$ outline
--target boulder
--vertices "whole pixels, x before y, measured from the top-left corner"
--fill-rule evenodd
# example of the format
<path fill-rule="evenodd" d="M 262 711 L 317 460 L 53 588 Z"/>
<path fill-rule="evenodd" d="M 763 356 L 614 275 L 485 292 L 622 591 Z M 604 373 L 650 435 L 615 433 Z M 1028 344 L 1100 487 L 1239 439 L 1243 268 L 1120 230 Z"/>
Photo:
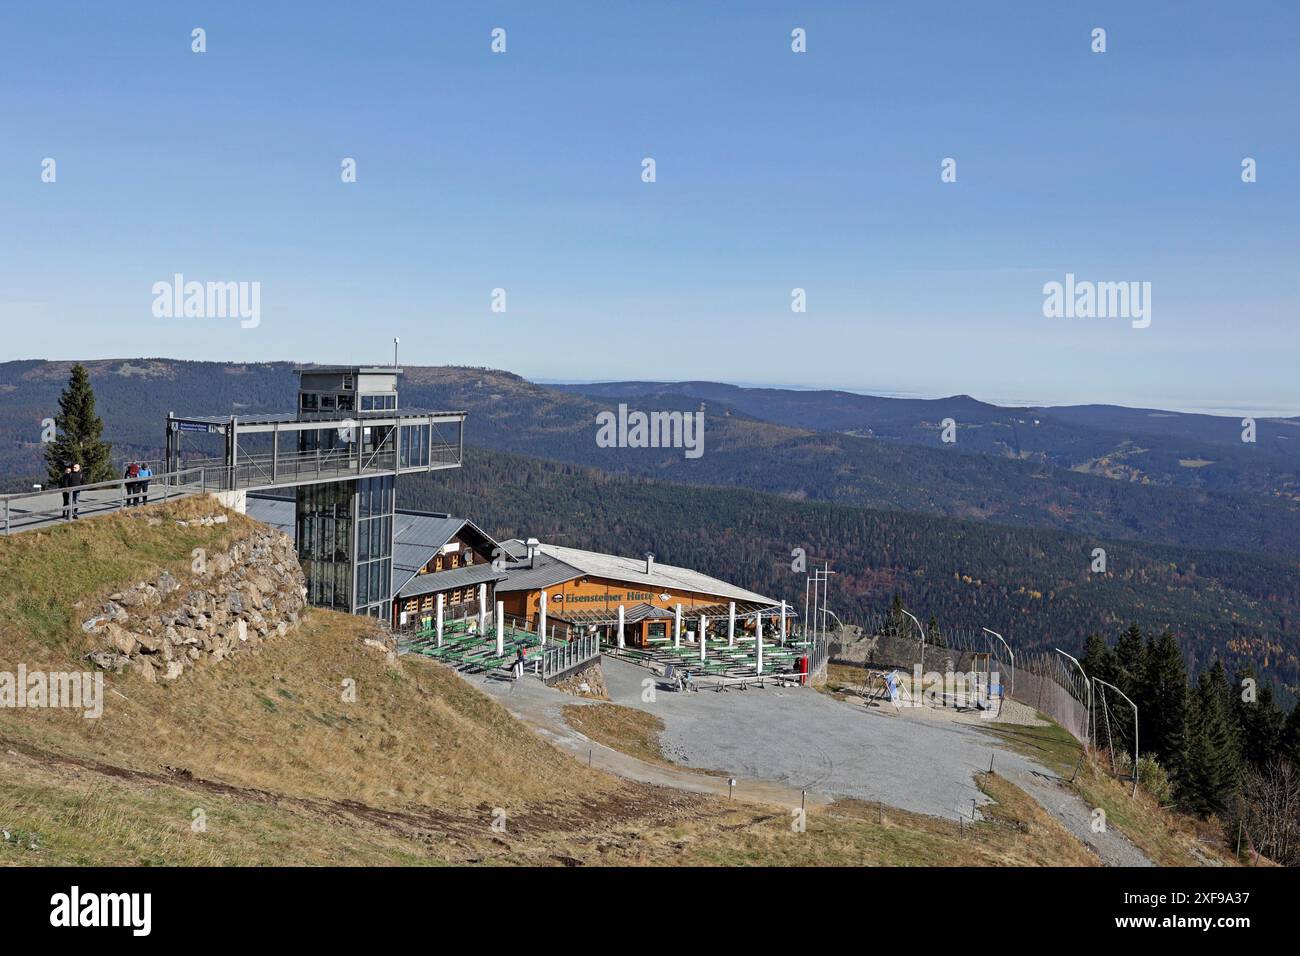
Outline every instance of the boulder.
<path fill-rule="evenodd" d="M 136 637 L 124 628 L 114 623 L 108 623 L 106 631 L 109 642 L 118 652 L 128 655 L 132 654 L 136 651 L 137 645 Z"/>
<path fill-rule="evenodd" d="M 155 664 L 149 657 L 143 656 L 138 656 L 133 659 L 132 667 L 132 671 L 149 683 L 156 683 L 157 677 Z"/>
<path fill-rule="evenodd" d="M 130 666 L 131 658 L 126 655 L 107 650 L 101 650 L 88 653 L 87 658 L 98 667 L 104 670 L 110 670 L 119 675 L 125 667 Z"/>
<path fill-rule="evenodd" d="M 164 643 L 161 638 L 153 634 L 146 632 L 137 632 L 132 635 L 140 646 L 141 651 L 152 653 L 156 653 Z"/>

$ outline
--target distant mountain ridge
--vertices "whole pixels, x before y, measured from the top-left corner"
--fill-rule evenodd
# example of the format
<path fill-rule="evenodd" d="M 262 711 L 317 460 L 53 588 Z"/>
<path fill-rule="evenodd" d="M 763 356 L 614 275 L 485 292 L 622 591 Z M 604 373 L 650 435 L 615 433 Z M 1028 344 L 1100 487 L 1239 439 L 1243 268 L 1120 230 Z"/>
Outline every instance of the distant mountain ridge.
<path fill-rule="evenodd" d="M 794 427 L 867 436 L 932 448 L 941 444 L 934 423 L 950 417 L 958 422 L 957 445 L 966 450 L 1042 462 L 1063 468 L 1127 480 L 1216 491 L 1233 491 L 1300 499 L 1300 418 L 1261 418 L 1256 423 L 1256 443 L 1243 443 L 1241 418 L 1096 404 L 1046 407 L 999 407 L 962 394 L 939 399 L 907 399 L 870 396 L 840 391 L 812 391 L 741 387 L 712 382 L 632 382 L 554 386 L 565 391 L 602 398 L 677 397 L 721 402 L 760 419 Z"/>
<path fill-rule="evenodd" d="M 1042 418 L 1035 427 L 1033 411 L 1010 411 L 962 396 L 951 401 L 871 399 L 869 405 L 886 410 L 872 420 L 871 437 L 805 427 L 845 393 L 820 393 L 808 407 L 808 393 L 782 393 L 758 402 L 751 390 L 705 383 L 691 390 L 667 385 L 658 393 L 637 398 L 632 383 L 608 388 L 620 394 L 593 396 L 573 388 L 543 387 L 510 372 L 465 367 L 407 367 L 402 386 L 405 405 L 469 410 L 468 444 L 686 484 L 743 487 L 802 500 L 825 501 L 973 519 L 1015 526 L 1053 528 L 1099 537 L 1296 556 L 1300 545 L 1300 503 L 1288 495 L 1112 480 L 1053 463 L 1060 449 L 1031 452 L 1029 437 L 1051 432 L 1076 442 L 1110 444 L 1115 438 Z M 167 410 L 188 414 L 254 414 L 293 407 L 296 383 L 291 362 L 256 364 L 189 362 L 159 358 L 87 362 L 111 438 L 122 456 L 157 457 Z M 13 362 L 0 364 L 0 445 L 6 449 L 1 468 L 13 486 L 41 471 L 40 420 L 52 414 L 71 363 Z M 650 409 L 706 410 L 705 453 L 697 460 L 687 460 L 680 449 L 600 448 L 596 442 L 596 416 L 622 398 Z M 938 439 L 944 411 L 958 421 L 956 445 L 945 445 Z M 764 420 L 784 403 L 793 405 L 804 417 L 780 423 Z M 824 416 L 841 425 L 862 412 L 862 396 L 853 396 L 854 410 Z M 1200 443 L 1169 454 L 1224 455 Z M 994 434 L 1001 446 L 983 441 Z"/>

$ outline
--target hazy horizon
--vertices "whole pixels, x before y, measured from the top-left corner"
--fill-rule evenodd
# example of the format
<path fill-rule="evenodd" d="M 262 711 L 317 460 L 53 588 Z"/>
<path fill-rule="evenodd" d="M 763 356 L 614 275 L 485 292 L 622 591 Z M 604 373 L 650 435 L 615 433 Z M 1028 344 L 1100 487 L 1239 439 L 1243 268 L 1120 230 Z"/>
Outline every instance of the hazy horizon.
<path fill-rule="evenodd" d="M 618 382 L 652 382 L 657 383 L 708 382 L 742 388 L 773 389 L 792 391 L 836 391 L 872 397 L 933 400 L 965 395 L 988 404 L 1003 407 L 1047 408 L 1080 405 L 1108 405 L 1134 409 L 1227 417 L 1282 418 L 1300 417 L 1300 403 L 1289 406 L 1238 406 L 1205 400 L 1199 403 L 1136 403 L 1110 400 L 1102 396 L 1093 396 L 1075 400 L 1056 400 L 1048 398 L 1017 398 L 957 388 L 936 391 L 879 386 L 728 380 L 714 377 L 670 378 L 649 377 L 607 378 L 533 376 L 516 369 L 495 367 L 473 362 L 441 363 L 410 362 L 399 356 L 402 367 L 448 367 L 481 368 L 518 375 L 538 385 L 585 385 Z M 155 355 L 118 355 L 80 356 L 69 358 L 20 358 L 0 360 L 6 362 L 34 362 L 191 361 L 219 364 L 368 364 L 364 362 L 280 358 L 248 359 L 196 358 Z M 391 365 L 391 357 L 386 361 L 376 357 L 369 364 Z"/>

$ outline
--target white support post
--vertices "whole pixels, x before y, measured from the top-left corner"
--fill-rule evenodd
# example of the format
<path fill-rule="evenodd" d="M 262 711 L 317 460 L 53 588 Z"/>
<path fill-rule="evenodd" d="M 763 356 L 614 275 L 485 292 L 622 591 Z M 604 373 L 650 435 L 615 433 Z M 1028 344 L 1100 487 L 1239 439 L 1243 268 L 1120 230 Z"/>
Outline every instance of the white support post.
<path fill-rule="evenodd" d="M 734 647 L 735 627 L 735 603 L 733 600 L 729 605 L 728 641 L 729 648 Z"/>
<path fill-rule="evenodd" d="M 756 654 L 756 673 L 760 676 L 763 672 L 763 639 L 762 620 L 761 613 L 756 612 L 755 622 L 756 626 L 755 636 Z"/>
<path fill-rule="evenodd" d="M 679 602 L 676 606 L 675 614 L 674 645 L 674 649 L 680 649 L 681 643 L 682 619 L 682 607 Z"/>
<path fill-rule="evenodd" d="M 706 662 L 707 632 L 707 626 L 708 622 L 706 616 L 701 615 L 699 624 L 700 624 L 699 642 L 700 644 L 700 660 L 702 664 Z"/>
<path fill-rule="evenodd" d="M 617 634 L 617 646 L 621 651 L 625 645 L 625 607 L 621 603 L 618 607 Z"/>
<path fill-rule="evenodd" d="M 547 612 L 548 607 L 547 592 L 541 591 L 539 601 L 539 621 L 538 632 L 541 645 L 544 646 L 546 642 Z"/>
<path fill-rule="evenodd" d="M 486 583 L 479 584 L 478 599 L 479 608 L 478 625 L 480 638 L 486 635 L 487 613 L 486 599 L 487 593 L 487 588 Z"/>
<path fill-rule="evenodd" d="M 787 634 L 786 611 L 786 603 L 783 599 L 780 606 L 780 614 L 781 612 L 779 633 L 780 639 L 780 645 L 785 646 Z"/>
<path fill-rule="evenodd" d="M 504 603 L 499 600 L 496 604 L 495 626 L 496 634 L 496 653 L 499 658 L 504 654 Z"/>
<path fill-rule="evenodd" d="M 443 643 L 444 619 L 444 603 L 445 595 L 439 592 L 436 596 L 436 613 L 435 626 L 437 638 L 437 646 L 441 647 Z"/>

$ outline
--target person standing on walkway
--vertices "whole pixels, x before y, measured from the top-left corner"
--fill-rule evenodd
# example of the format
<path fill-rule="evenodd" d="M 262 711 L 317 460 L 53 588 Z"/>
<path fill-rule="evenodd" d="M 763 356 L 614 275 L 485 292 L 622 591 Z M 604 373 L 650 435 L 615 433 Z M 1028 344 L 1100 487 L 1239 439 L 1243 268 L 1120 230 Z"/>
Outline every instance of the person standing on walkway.
<path fill-rule="evenodd" d="M 65 489 L 62 493 L 63 509 L 63 516 L 65 520 L 69 520 L 71 514 L 70 510 L 71 492 L 68 490 L 71 485 L 70 477 L 71 473 L 71 465 L 65 465 L 58 484 L 59 487 Z"/>
<path fill-rule="evenodd" d="M 137 494 L 139 487 L 138 477 L 140 472 L 140 466 L 134 462 L 130 462 L 126 467 L 124 474 L 125 483 L 124 483 L 126 507 L 130 507 L 137 504 Z"/>
<path fill-rule="evenodd" d="M 137 488 L 139 495 L 138 504 L 143 505 L 148 503 L 149 480 L 153 475 L 151 468 L 146 464 L 140 466 L 139 476 L 142 480 L 138 483 Z"/>
<path fill-rule="evenodd" d="M 80 487 L 84 482 L 84 476 L 80 463 L 76 462 L 72 466 L 71 470 L 65 473 L 63 480 L 63 486 L 69 490 L 65 495 L 65 501 L 70 495 L 70 508 L 65 509 L 65 512 L 70 511 L 70 520 L 75 520 L 79 517 L 78 511 Z"/>

